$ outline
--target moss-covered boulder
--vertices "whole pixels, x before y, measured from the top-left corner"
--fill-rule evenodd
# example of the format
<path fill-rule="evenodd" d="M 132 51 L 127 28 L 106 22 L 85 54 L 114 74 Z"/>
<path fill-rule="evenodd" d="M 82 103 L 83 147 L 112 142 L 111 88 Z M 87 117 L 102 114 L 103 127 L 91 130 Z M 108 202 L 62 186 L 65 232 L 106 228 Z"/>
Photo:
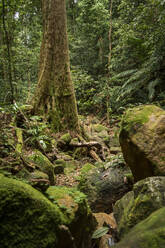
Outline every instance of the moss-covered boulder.
<path fill-rule="evenodd" d="M 50 185 L 50 183 L 49 178 L 47 174 L 42 172 L 43 171 L 36 170 L 30 174 L 30 176 L 29 180 L 28 180 L 33 187 L 37 189 L 43 191 L 41 192 L 45 192 Z"/>
<path fill-rule="evenodd" d="M 165 246 L 165 207 L 162 208 L 154 212 L 147 218 L 143 221 L 142 221 L 133 228 L 118 244 L 113 247 L 116 248 L 164 248 Z"/>
<path fill-rule="evenodd" d="M 68 146 L 71 141 L 72 137 L 71 137 L 70 133 L 66 133 L 64 134 L 58 139 L 57 143 L 57 147 L 65 150 Z"/>
<path fill-rule="evenodd" d="M 165 175 L 165 111 L 160 108 L 153 105 L 145 105 L 128 110 L 123 117 L 121 125 L 121 131 L 119 136 L 120 142 L 122 149 L 123 154 L 126 162 L 131 169 L 133 174 L 136 181 L 143 179 L 150 176 L 158 176 Z"/>
<path fill-rule="evenodd" d="M 100 124 L 94 124 L 93 127 L 92 127 L 95 132 L 100 133 L 104 131 L 107 131 L 108 130 L 107 127 L 104 126 Z"/>
<path fill-rule="evenodd" d="M 64 160 L 62 159 L 57 159 L 54 164 L 54 170 L 55 174 L 63 174 L 64 173 L 64 169 L 66 164 Z"/>
<path fill-rule="evenodd" d="M 71 233 L 75 240 L 76 247 L 79 247 L 86 248 L 90 247 L 91 237 L 96 225 L 96 221 L 91 212 L 87 203 L 86 196 L 81 192 L 73 188 L 50 186 L 46 192 L 47 197 L 56 205 L 59 207 L 59 208 L 63 213 L 65 217 L 65 224 L 68 226 Z"/>
<path fill-rule="evenodd" d="M 5 248 L 64 248 L 68 242 L 66 237 L 66 244 L 64 240 L 62 244 L 63 245 L 59 246 L 59 237 L 62 235 L 59 224 L 65 223 L 65 219 L 63 215 L 58 206 L 53 204 L 45 197 L 40 192 L 33 188 L 29 185 L 17 180 L 11 179 L 0 175 L 0 247 Z"/>
<path fill-rule="evenodd" d="M 55 184 L 55 178 L 53 165 L 46 156 L 44 156 L 40 151 L 36 151 L 34 152 L 30 155 L 29 155 L 27 159 L 31 162 L 34 163 L 35 167 L 39 169 L 41 171 L 47 174 L 49 178 L 50 184 L 53 185 Z"/>
<path fill-rule="evenodd" d="M 123 198 L 116 202 L 115 206 L 114 207 L 114 213 L 118 226 L 119 236 L 121 237 L 127 233 L 134 226 L 138 223 L 143 220 L 156 210 L 164 206 L 165 204 L 165 177 L 150 177 L 136 183 L 133 188 L 133 191 L 127 193 Z"/>
<path fill-rule="evenodd" d="M 113 163 L 107 168 L 109 169 L 99 168 L 92 168 L 86 173 L 80 173 L 78 188 L 87 195 L 90 206 L 94 212 L 105 212 L 109 213 L 112 212 L 112 205 L 126 193 L 130 190 L 130 185 L 125 179 L 126 175 L 130 172 L 129 168 L 123 164 L 113 164 Z"/>

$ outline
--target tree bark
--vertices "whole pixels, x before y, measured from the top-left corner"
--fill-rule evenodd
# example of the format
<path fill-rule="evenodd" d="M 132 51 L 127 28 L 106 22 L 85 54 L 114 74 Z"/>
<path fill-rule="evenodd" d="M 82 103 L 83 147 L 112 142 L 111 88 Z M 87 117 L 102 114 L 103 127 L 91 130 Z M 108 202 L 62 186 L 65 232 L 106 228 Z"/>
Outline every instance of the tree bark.
<path fill-rule="evenodd" d="M 79 131 L 78 118 L 76 102 L 73 84 L 71 79 L 69 58 L 68 47 L 67 32 L 66 27 L 66 17 L 65 0 L 42 0 L 43 16 L 43 29 L 44 27 L 43 38 L 40 54 L 40 67 L 37 87 L 34 98 L 34 112 L 38 114 L 44 114 L 51 123 L 53 128 L 57 131 L 70 130 Z"/>
<path fill-rule="evenodd" d="M 6 27 L 6 22 L 5 18 L 6 10 L 5 2 L 6 1 L 2 0 L 2 20 L 4 32 L 4 38 L 5 42 L 3 43 L 6 43 L 7 50 L 7 54 L 8 68 L 8 79 L 10 87 L 11 92 L 11 96 L 10 98 L 12 104 L 14 101 L 14 88 L 12 80 L 12 74 L 11 57 L 11 48 L 10 43 L 9 34 Z"/>

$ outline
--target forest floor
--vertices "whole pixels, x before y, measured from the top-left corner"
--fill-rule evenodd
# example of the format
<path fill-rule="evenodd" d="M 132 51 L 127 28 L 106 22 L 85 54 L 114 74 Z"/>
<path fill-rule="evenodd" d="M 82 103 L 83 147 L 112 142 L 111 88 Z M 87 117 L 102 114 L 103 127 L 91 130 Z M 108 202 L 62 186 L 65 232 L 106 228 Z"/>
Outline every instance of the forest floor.
<path fill-rule="evenodd" d="M 76 141 L 81 147 L 75 147 L 70 145 L 74 139 L 67 141 L 61 139 L 65 136 L 70 134 L 56 134 L 49 128 L 49 124 L 45 122 L 43 118 L 39 116 L 31 116 L 18 108 L 17 113 L 13 113 L 1 111 L 0 116 L 1 127 L 0 136 L 0 172 L 13 177 L 19 177 L 20 179 L 25 176 L 25 180 L 33 173 L 40 168 L 30 161 L 29 163 L 29 157 L 33 156 L 36 150 L 38 150 L 56 166 L 56 161 L 64 160 L 65 164 L 75 164 L 67 172 L 56 174 L 56 185 L 71 187 L 78 185 L 78 178 L 81 172 L 83 165 L 87 163 L 94 164 L 98 162 L 105 162 L 109 160 L 120 151 L 118 139 L 119 125 L 120 118 L 111 118 L 110 124 L 107 124 L 104 119 L 101 120 L 94 116 L 79 116 L 81 126 L 83 126 L 84 131 L 87 141 L 82 141 L 79 137 Z M 87 147 L 92 143 L 89 142 L 93 142 L 97 145 Z M 87 146 L 83 145 L 82 142 L 86 142 Z"/>

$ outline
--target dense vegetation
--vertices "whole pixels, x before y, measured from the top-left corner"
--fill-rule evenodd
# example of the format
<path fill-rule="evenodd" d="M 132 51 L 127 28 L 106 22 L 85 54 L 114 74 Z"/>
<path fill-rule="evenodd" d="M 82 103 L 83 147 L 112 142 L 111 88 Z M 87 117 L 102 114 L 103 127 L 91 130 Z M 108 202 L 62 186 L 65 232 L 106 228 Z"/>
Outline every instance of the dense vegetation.
<path fill-rule="evenodd" d="M 164 38 L 165 34 L 164 26 L 165 22 L 165 1 L 161 0 L 132 0 L 134 1 L 122 0 L 113 1 L 105 0 L 67 0 L 68 26 L 72 77 L 75 84 L 79 113 L 89 113 L 94 111 L 101 114 L 113 112 L 114 113 L 123 111 L 123 108 L 133 105 L 151 102 L 164 106 L 165 88 L 164 84 L 165 74 L 164 70 L 165 44 Z M 38 64 L 42 33 L 42 28 L 41 5 L 39 0 L 32 1 L 18 0 L 9 1 L 7 2 L 3 0 L 0 4 L 0 84 L 1 88 L 0 95 L 0 106 L 10 104 L 14 100 L 19 103 L 27 103 L 31 100 L 37 80 L 38 72 Z"/>

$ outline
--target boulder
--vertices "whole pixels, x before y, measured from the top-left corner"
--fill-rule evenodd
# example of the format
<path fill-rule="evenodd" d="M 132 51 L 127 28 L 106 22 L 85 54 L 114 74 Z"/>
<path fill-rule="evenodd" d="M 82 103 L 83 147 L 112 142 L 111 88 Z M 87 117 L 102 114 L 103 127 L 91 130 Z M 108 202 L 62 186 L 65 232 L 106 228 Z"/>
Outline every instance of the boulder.
<path fill-rule="evenodd" d="M 133 228 L 118 244 L 113 247 L 115 248 L 164 248 L 165 246 L 165 223 L 164 219 L 165 213 L 165 207 L 162 208 L 152 213 L 149 217 L 142 221 Z"/>
<path fill-rule="evenodd" d="M 80 190 L 86 194 L 88 198 L 88 201 L 93 212 L 105 212 L 109 213 L 112 212 L 112 205 L 126 193 L 130 190 L 132 185 L 128 182 L 125 178 L 130 171 L 128 167 L 123 164 L 115 164 L 114 166 L 113 162 L 110 167 L 108 169 L 100 168 L 96 168 L 92 169 L 87 173 L 81 174 L 80 179 L 78 186 L 79 190 Z"/>
<path fill-rule="evenodd" d="M 138 223 L 143 220 L 156 210 L 164 206 L 165 204 L 165 177 L 150 177 L 136 183 L 133 188 L 133 191 L 128 192 L 123 198 L 116 202 L 116 203 L 113 209 L 114 211 L 114 215 L 118 225 L 118 230 L 120 238 L 121 237 L 125 235 L 130 229 Z"/>
<path fill-rule="evenodd" d="M 50 183 L 49 178 L 47 174 L 42 172 L 38 170 L 33 170 L 35 171 L 31 173 L 30 176 L 29 180 L 28 180 L 33 187 L 37 189 L 43 191 L 41 192 L 45 192 L 50 185 Z"/>
<path fill-rule="evenodd" d="M 68 248 L 64 244 L 70 243 L 68 239 L 69 235 L 67 230 L 66 233 L 66 243 L 64 240 L 60 247 L 59 244 L 58 236 L 62 235 L 62 230 L 60 229 L 60 225 L 65 222 L 65 218 L 63 214 L 57 206 L 52 204 L 51 202 L 38 191 L 29 185 L 17 180 L 11 179 L 0 175 L 0 242 L 0 247 L 15 248 L 44 248 L 48 247 L 53 248 L 59 247 L 60 248 Z"/>
<path fill-rule="evenodd" d="M 67 150 L 68 146 L 71 141 L 72 137 L 71 137 L 70 133 L 66 133 L 64 134 L 58 139 L 57 143 L 57 147 L 63 150 Z"/>
<path fill-rule="evenodd" d="M 57 159 L 54 164 L 54 170 L 55 174 L 63 174 L 64 172 L 65 165 L 65 161 L 62 159 Z"/>
<path fill-rule="evenodd" d="M 86 199 L 84 194 L 74 189 L 69 189 L 65 187 L 50 187 L 47 191 L 47 195 L 49 199 L 40 192 L 29 185 L 18 180 L 5 177 L 0 174 L 0 247 L 15 248 L 69 248 L 90 248 L 90 243 L 91 237 L 96 225 L 96 222 L 87 204 Z"/>
<path fill-rule="evenodd" d="M 86 196 L 81 192 L 73 188 L 61 187 L 54 186 L 50 186 L 46 192 L 47 197 L 62 211 L 65 216 L 66 221 L 65 222 L 71 233 L 74 238 L 76 246 L 76 247 L 80 247 L 85 248 L 90 247 L 91 241 L 91 237 L 96 225 L 96 221 L 94 217 L 91 212 L 87 203 Z"/>
<path fill-rule="evenodd" d="M 124 114 L 121 125 L 121 131 L 119 137 L 120 142 L 125 160 L 132 172 L 135 180 L 136 181 L 152 176 L 160 176 L 165 175 L 165 111 L 158 107 L 153 105 L 146 105 L 130 109 Z"/>
<path fill-rule="evenodd" d="M 37 168 L 44 173 L 46 173 L 48 175 L 50 183 L 50 185 L 54 185 L 55 183 L 54 167 L 53 165 L 48 158 L 39 151 L 36 150 L 36 151 L 32 153 L 32 154 L 27 157 L 28 161 L 34 164 L 36 168 Z"/>

